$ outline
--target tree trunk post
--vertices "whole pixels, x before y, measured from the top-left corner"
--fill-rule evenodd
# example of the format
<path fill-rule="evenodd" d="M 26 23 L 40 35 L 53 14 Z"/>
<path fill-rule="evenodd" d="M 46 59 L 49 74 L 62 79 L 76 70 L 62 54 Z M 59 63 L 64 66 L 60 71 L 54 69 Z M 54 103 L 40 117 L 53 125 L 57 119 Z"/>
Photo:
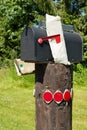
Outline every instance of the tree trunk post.
<path fill-rule="evenodd" d="M 70 94 L 72 90 L 72 88 L 73 72 L 72 65 L 68 66 L 61 64 L 47 63 L 49 64 L 37 64 L 39 63 L 35 64 L 35 96 L 36 114 L 36 130 L 72 130 L 72 97 L 69 101 L 65 101 L 64 98 L 61 103 L 57 103 L 54 101 L 54 95 L 52 100 L 50 103 L 46 103 L 43 99 L 43 93 L 49 90 L 53 95 L 56 93 L 54 92 L 61 91 L 64 95 L 65 90 L 70 90 Z"/>

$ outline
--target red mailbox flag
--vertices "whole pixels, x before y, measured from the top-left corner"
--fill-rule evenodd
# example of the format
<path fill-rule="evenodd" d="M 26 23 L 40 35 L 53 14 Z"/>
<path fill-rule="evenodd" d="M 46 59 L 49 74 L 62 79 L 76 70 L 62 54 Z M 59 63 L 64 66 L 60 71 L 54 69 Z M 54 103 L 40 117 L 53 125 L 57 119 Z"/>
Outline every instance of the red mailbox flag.
<path fill-rule="evenodd" d="M 60 43 L 61 41 L 60 34 L 56 34 L 58 35 L 55 35 L 44 37 L 38 39 L 38 43 L 40 44 L 44 43 L 42 42 L 50 39 L 52 40 L 53 39 L 57 40 L 56 41 L 56 43 Z"/>
<path fill-rule="evenodd" d="M 46 103 L 50 103 L 53 99 L 53 95 L 52 95 L 51 91 L 47 90 L 43 93 L 43 99 Z"/>

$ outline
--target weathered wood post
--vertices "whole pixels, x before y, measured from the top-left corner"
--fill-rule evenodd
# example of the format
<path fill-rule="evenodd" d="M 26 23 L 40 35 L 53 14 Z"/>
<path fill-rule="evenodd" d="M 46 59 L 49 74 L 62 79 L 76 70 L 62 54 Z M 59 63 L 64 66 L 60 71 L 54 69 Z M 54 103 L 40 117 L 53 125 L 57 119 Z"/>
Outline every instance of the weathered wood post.
<path fill-rule="evenodd" d="M 36 109 L 36 130 L 72 130 L 72 98 L 67 102 L 63 99 L 61 103 L 57 104 L 54 100 L 47 104 L 43 99 L 43 93 L 47 90 L 51 91 L 53 95 L 57 90 L 60 90 L 63 94 L 66 89 L 70 90 L 68 91 L 72 91 L 73 72 L 72 67 L 73 66 L 66 66 L 62 64 L 59 64 L 50 63 L 46 64 L 36 64 L 35 69 L 35 77 L 36 85 L 35 89 Z"/>

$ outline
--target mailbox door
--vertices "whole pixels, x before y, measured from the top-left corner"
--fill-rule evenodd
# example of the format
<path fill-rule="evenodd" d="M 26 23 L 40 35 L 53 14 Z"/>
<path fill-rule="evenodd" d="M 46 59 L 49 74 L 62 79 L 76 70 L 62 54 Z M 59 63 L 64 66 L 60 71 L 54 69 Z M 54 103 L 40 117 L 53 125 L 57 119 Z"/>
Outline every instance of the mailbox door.
<path fill-rule="evenodd" d="M 35 48 L 33 42 L 34 44 L 34 34 L 32 32 L 32 28 L 28 27 L 25 27 L 21 37 L 21 60 L 26 61 L 31 61 L 35 59 Z"/>

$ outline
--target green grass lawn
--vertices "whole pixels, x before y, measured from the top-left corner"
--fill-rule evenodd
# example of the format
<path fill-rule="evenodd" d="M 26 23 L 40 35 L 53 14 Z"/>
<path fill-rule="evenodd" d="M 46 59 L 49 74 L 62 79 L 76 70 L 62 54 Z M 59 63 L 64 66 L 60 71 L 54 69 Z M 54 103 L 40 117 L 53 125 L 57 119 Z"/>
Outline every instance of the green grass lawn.
<path fill-rule="evenodd" d="M 1 69 L 0 72 L 0 130 L 35 130 L 35 106 L 33 94 L 34 82 L 34 75 L 30 75 L 18 77 L 16 74 L 16 71 L 13 69 Z"/>
<path fill-rule="evenodd" d="M 35 85 L 34 80 L 34 74 L 18 77 L 14 68 L 2 68 L 4 69 L 0 69 L 0 130 L 35 130 L 35 103 L 33 95 L 33 89 Z M 74 79 L 74 83 L 73 87 L 74 89 L 73 108 L 73 130 L 87 130 L 87 94 L 87 89 L 86 85 L 87 81 L 86 80 L 82 87 L 82 84 L 78 84 L 78 82 L 76 81 L 80 80 L 76 74 L 73 74 L 77 77 L 75 78 Z M 85 76 L 84 77 L 85 79 Z"/>
<path fill-rule="evenodd" d="M 78 87 L 79 88 L 74 88 L 74 92 L 73 107 L 73 119 L 72 117 L 73 121 L 73 130 L 87 130 L 87 88 L 85 87 L 80 88 Z"/>

